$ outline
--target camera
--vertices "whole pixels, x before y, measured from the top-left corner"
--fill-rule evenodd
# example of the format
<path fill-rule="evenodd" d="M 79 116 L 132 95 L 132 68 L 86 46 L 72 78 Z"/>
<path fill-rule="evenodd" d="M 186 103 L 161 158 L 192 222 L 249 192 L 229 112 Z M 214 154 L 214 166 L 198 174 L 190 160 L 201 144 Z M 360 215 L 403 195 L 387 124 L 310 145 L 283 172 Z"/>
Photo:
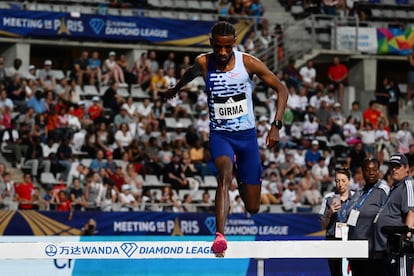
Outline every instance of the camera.
<path fill-rule="evenodd" d="M 399 255 L 412 254 L 414 253 L 414 242 L 409 239 L 405 234 L 397 234 L 396 233 L 388 235 L 387 240 L 387 251 L 390 253 Z"/>

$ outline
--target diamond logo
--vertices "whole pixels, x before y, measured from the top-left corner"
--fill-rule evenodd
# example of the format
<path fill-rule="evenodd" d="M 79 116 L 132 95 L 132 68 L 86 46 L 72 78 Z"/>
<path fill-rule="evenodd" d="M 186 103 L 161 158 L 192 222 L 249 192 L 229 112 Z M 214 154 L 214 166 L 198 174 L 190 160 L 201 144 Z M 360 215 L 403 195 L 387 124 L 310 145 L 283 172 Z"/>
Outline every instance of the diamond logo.
<path fill-rule="evenodd" d="M 129 257 L 131 257 L 136 250 L 137 250 L 138 246 L 137 247 L 136 243 L 123 243 L 120 248 L 121 248 L 124 253 Z"/>
<path fill-rule="evenodd" d="M 96 34 L 100 34 L 105 24 L 103 19 L 98 18 L 93 18 L 89 21 L 89 25 L 93 30 Z"/>
<path fill-rule="evenodd" d="M 216 229 L 216 221 L 215 217 L 207 217 L 205 221 L 205 224 L 210 232 L 212 233 L 210 234 L 214 234 Z"/>

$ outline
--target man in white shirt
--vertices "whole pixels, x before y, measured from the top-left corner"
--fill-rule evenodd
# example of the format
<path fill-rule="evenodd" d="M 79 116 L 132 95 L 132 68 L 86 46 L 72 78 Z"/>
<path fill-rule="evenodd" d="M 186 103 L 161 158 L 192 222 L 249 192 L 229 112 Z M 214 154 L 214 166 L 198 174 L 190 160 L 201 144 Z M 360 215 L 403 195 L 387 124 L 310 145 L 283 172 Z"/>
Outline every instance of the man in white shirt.
<path fill-rule="evenodd" d="M 323 90 L 323 85 L 317 82 L 316 81 L 316 70 L 313 66 L 313 62 L 312 60 L 308 60 L 305 66 L 302 67 L 299 72 L 302 78 L 302 83 L 305 88 L 310 89 L 314 89 L 318 88 L 318 90 Z"/>

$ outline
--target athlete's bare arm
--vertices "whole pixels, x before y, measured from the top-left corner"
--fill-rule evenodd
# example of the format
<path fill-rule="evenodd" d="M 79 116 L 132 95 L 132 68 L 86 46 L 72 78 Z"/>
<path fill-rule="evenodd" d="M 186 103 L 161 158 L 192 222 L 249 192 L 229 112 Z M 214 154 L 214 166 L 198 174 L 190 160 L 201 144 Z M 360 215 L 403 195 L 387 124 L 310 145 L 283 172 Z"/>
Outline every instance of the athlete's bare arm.
<path fill-rule="evenodd" d="M 287 103 L 288 93 L 287 88 L 283 85 L 275 74 L 269 70 L 267 66 L 261 61 L 257 58 L 251 55 L 243 54 L 243 61 L 245 65 L 246 69 L 251 76 L 256 75 L 266 84 L 274 90 L 278 94 L 277 105 L 277 111 L 274 120 L 282 120 L 285 110 Z M 270 147 L 277 145 L 279 138 L 279 131 L 273 124 L 266 141 L 267 146 Z"/>
<path fill-rule="evenodd" d="M 170 99 L 174 97 L 180 89 L 197 77 L 200 76 L 205 76 L 207 60 L 207 54 L 200 54 L 195 60 L 194 64 L 186 70 L 182 77 L 174 87 L 170 88 L 168 88 L 164 96 L 166 99 Z"/>

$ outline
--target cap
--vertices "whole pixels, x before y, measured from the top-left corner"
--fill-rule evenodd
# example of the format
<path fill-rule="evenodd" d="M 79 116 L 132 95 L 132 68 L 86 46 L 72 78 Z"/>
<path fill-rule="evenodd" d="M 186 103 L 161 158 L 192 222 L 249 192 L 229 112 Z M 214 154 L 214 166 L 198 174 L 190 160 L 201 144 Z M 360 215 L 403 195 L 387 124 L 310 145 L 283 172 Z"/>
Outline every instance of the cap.
<path fill-rule="evenodd" d="M 94 96 L 92 99 L 92 101 L 99 101 L 100 100 L 99 96 Z"/>
<path fill-rule="evenodd" d="M 110 51 L 109 54 L 109 56 L 115 56 L 116 55 L 115 51 Z"/>
<path fill-rule="evenodd" d="M 206 115 L 209 113 L 205 110 L 202 110 L 200 114 L 201 116 Z"/>
<path fill-rule="evenodd" d="M 334 107 L 341 107 L 341 104 L 337 102 L 335 104 L 334 102 Z"/>
<path fill-rule="evenodd" d="M 79 101 L 78 104 L 79 106 L 84 105 L 85 105 L 85 101 Z"/>
<path fill-rule="evenodd" d="M 260 122 L 267 121 L 268 121 L 268 118 L 266 116 L 262 115 L 263 116 L 260 116 L 259 120 Z"/>
<path fill-rule="evenodd" d="M 131 190 L 131 189 L 130 185 L 126 184 L 123 184 L 122 187 L 122 191 L 127 190 Z"/>
<path fill-rule="evenodd" d="M 111 156 L 114 154 L 110 151 L 106 151 L 106 156 Z"/>
<path fill-rule="evenodd" d="M 176 128 L 182 128 L 185 126 L 180 122 L 179 121 L 176 125 Z"/>
<path fill-rule="evenodd" d="M 311 144 L 314 145 L 319 145 L 319 142 L 317 140 L 313 140 Z"/>
<path fill-rule="evenodd" d="M 388 162 L 388 163 L 392 163 L 402 165 L 408 165 L 408 160 L 406 156 L 404 154 L 400 153 L 395 153 L 393 154 L 392 154 Z"/>
<path fill-rule="evenodd" d="M 29 65 L 28 70 L 32 70 L 36 69 L 34 65 Z"/>
<path fill-rule="evenodd" d="M 52 61 L 50 60 L 45 60 L 44 63 L 44 65 L 51 66 L 52 65 Z"/>

